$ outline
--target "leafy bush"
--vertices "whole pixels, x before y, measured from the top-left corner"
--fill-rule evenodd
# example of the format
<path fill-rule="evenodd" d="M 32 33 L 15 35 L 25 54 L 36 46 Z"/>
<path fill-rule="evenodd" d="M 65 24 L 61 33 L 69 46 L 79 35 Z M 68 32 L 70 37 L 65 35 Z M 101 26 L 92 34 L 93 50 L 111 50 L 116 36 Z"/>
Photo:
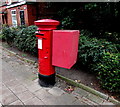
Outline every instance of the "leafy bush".
<path fill-rule="evenodd" d="M 97 71 L 98 77 L 99 81 L 100 79 L 100 84 L 101 84 L 103 88 L 105 88 L 111 92 L 120 92 L 120 54 L 115 54 L 107 52 L 105 52 L 103 57 L 102 57 L 100 62 L 97 64 L 96 63 L 96 67 L 95 71 Z"/>
<path fill-rule="evenodd" d="M 6 42 L 10 45 L 12 45 L 14 42 L 14 40 L 17 35 L 17 34 L 21 29 L 25 27 L 25 26 L 12 27 L 6 26 L 8 25 L 3 25 L 1 34 L 2 36 L 2 40 L 8 41 Z"/>
<path fill-rule="evenodd" d="M 60 27 L 62 28 L 65 29 L 63 28 L 67 29 L 71 29 L 73 27 L 74 23 L 70 17 L 68 16 L 64 18 L 63 19 L 61 23 L 62 26 Z"/>
<path fill-rule="evenodd" d="M 79 48 L 79 59 L 82 63 L 82 64 L 86 66 L 91 70 L 89 71 L 94 71 L 94 69 L 92 69 L 93 64 L 94 64 L 98 63 L 102 56 L 103 56 L 104 52 L 118 52 L 118 51 L 115 44 L 113 44 L 110 42 L 103 40 L 104 39 L 99 40 L 95 38 L 90 38 L 87 36 L 86 35 L 87 33 L 83 31 L 81 31 L 80 41 Z"/>
<path fill-rule="evenodd" d="M 2 29 L 0 29 L 0 38 L 1 40 L 5 40 L 5 33 L 4 35 L 5 31 L 4 33 L 5 27 L 8 27 L 6 25 L 2 25 Z"/>
<path fill-rule="evenodd" d="M 2 39 L 3 39 L 10 45 L 12 45 L 23 51 L 31 52 L 31 54 L 37 54 L 36 41 L 35 32 L 37 28 L 36 26 L 30 26 L 28 27 L 24 26 L 12 27 L 4 26 L 2 30 L 1 36 L 2 34 Z"/>
<path fill-rule="evenodd" d="M 105 32 L 104 35 L 103 35 L 105 39 L 116 43 L 120 43 L 120 33 L 116 32 L 111 32 L 113 33 L 109 32 Z"/>
<path fill-rule="evenodd" d="M 2 32 L 2 39 L 5 40 L 10 44 L 13 42 L 15 35 L 15 33 L 13 29 L 8 27 L 6 24 L 4 27 L 3 25 Z"/>
<path fill-rule="evenodd" d="M 37 52 L 36 45 L 36 41 L 35 32 L 37 28 L 36 26 L 28 26 L 30 27 L 23 28 L 18 32 L 16 37 L 15 38 L 14 45 L 19 49 L 23 51 L 31 52 L 31 54 L 36 54 Z"/>
<path fill-rule="evenodd" d="M 90 38 L 86 35 L 90 32 L 82 31 L 81 30 L 81 34 L 79 48 L 79 59 L 82 64 L 85 68 L 87 67 L 89 71 L 96 74 L 98 79 L 99 79 L 101 86 L 106 89 L 110 91 L 111 92 L 120 92 L 119 87 L 120 89 L 120 58 L 120 54 L 116 47 L 116 44 L 114 44 L 105 40 L 101 39 L 97 40 L 99 39 L 94 38 Z"/>
<path fill-rule="evenodd" d="M 4 40 L 4 37 L 1 30 L 0 32 L 0 40 Z"/>

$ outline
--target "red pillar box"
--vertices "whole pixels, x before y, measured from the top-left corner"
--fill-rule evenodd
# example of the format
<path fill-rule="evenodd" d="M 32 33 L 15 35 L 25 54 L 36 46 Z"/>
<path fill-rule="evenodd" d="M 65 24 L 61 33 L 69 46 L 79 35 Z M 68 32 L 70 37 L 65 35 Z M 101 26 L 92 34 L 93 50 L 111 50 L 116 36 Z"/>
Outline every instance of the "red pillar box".
<path fill-rule="evenodd" d="M 38 49 L 39 65 L 39 75 L 38 73 L 39 78 L 39 82 L 41 86 L 43 86 L 47 87 L 55 84 L 55 68 L 56 67 L 52 66 L 52 40 L 53 30 L 57 28 L 56 27 L 59 25 L 59 21 L 54 20 L 50 19 L 43 19 L 41 20 L 35 21 L 35 25 L 38 26 L 38 30 L 37 28 L 38 31 L 36 33 L 36 37 L 38 37 Z"/>
<path fill-rule="evenodd" d="M 36 33 L 36 37 L 38 37 L 38 47 L 39 65 L 39 82 L 41 86 L 50 86 L 55 84 L 55 67 L 53 66 L 57 66 L 69 69 L 74 65 L 77 59 L 78 47 L 79 34 L 79 30 L 55 30 L 58 25 L 59 25 L 59 21 L 54 20 L 50 19 L 43 19 L 41 20 L 35 21 L 35 25 L 38 26 L 38 30 Z"/>

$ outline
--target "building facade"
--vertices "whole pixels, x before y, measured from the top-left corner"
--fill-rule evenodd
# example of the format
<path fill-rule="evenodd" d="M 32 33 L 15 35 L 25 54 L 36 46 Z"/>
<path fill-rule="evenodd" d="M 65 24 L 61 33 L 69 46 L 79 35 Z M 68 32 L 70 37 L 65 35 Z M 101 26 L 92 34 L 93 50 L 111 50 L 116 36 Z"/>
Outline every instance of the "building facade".
<path fill-rule="evenodd" d="M 1 25 L 4 24 L 6 24 L 10 26 L 14 26 L 25 25 L 29 26 L 30 25 L 34 25 L 34 21 L 37 20 L 45 18 L 51 18 L 56 19 L 54 18 L 53 17 L 53 16 L 57 16 L 57 11 L 61 8 L 62 8 L 60 3 L 57 3 L 53 2 L 55 3 L 51 2 L 53 3 L 47 2 L 36 2 L 36 0 L 4 0 L 4 1 L 0 7 L 0 19 Z"/>
<path fill-rule="evenodd" d="M 8 24 L 10 26 L 26 25 L 33 25 L 35 20 L 36 20 L 36 15 L 37 17 L 36 12 L 36 8 L 35 4 L 36 6 L 36 1 L 34 0 L 26 0 L 28 1 L 24 0 L 8 0 L 8 1 L 6 0 L 5 3 L 4 1 L 0 7 L 0 14 L 1 20 L 0 18 L 1 24 Z"/>

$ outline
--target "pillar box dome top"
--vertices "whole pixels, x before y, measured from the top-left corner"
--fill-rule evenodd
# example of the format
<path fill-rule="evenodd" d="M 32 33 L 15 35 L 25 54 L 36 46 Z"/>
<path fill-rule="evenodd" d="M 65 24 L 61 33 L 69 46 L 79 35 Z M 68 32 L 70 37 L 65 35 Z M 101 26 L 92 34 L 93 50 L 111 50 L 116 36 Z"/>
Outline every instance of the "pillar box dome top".
<path fill-rule="evenodd" d="M 37 27 L 38 25 L 38 30 L 51 30 L 56 29 L 56 27 L 61 23 L 59 21 L 50 19 L 40 19 L 42 20 L 38 20 L 34 22 Z"/>

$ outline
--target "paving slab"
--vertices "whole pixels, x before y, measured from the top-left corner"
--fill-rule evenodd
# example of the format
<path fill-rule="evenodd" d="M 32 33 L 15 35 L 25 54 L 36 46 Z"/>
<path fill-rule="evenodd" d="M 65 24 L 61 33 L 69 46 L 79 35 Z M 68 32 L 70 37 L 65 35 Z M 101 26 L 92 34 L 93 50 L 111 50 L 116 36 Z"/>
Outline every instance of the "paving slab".
<path fill-rule="evenodd" d="M 2 95 L 2 82 L 0 85 L 0 95 Z"/>
<path fill-rule="evenodd" d="M 47 105 L 61 105 L 72 104 L 72 102 L 76 100 L 75 97 L 72 96 L 68 94 L 60 89 L 56 87 L 54 87 L 48 90 L 43 89 L 43 88 L 36 92 L 35 93 L 36 96 L 40 99 Z M 58 92 L 59 91 L 61 92 Z"/>
<path fill-rule="evenodd" d="M 95 95 L 91 94 L 90 94 L 85 98 L 87 98 L 92 101 L 96 103 L 101 104 L 104 100 L 101 98 Z"/>
<path fill-rule="evenodd" d="M 39 99 L 37 97 L 33 97 L 35 98 L 32 98 L 24 102 L 25 105 L 45 105 L 44 102 L 43 102 Z"/>
<path fill-rule="evenodd" d="M 6 83 L 5 82 L 9 82 L 10 80 L 13 80 L 16 79 L 15 76 L 11 74 L 8 74 L 7 72 L 4 72 L 5 70 L 2 70 L 4 73 L 2 73 L 2 82 Z M 8 71 L 8 72 L 10 72 Z M 3 81 L 4 80 L 4 81 Z"/>
<path fill-rule="evenodd" d="M 23 103 L 19 100 L 17 100 L 15 101 L 8 105 L 23 105 Z"/>
<path fill-rule="evenodd" d="M 89 92 L 86 91 L 80 88 L 75 88 L 75 90 L 71 93 L 74 95 L 76 95 L 80 97 L 85 97 L 89 95 Z"/>
<path fill-rule="evenodd" d="M 43 87 L 41 88 L 47 91 L 51 90 L 54 86 L 52 87 Z"/>
<path fill-rule="evenodd" d="M 2 96 L 2 103 L 3 105 L 7 105 L 19 99 L 12 93 L 10 95 Z"/>
<path fill-rule="evenodd" d="M 83 105 L 81 106 L 86 105 L 88 104 L 81 102 L 81 100 L 77 100 L 75 101 L 71 104 L 76 105 Z"/>
<path fill-rule="evenodd" d="M 2 101 L 2 95 L 0 95 L 0 104 Z"/>
<path fill-rule="evenodd" d="M 98 104 L 90 100 L 85 97 L 83 97 L 82 100 L 82 102 L 86 103 L 88 105 L 98 105 Z"/>
<path fill-rule="evenodd" d="M 21 80 L 21 82 L 25 87 L 29 87 L 29 86 L 33 85 L 33 81 L 32 81 L 28 79 L 25 78 Z"/>
<path fill-rule="evenodd" d="M 49 92 L 42 88 L 42 89 L 39 90 L 33 93 L 37 96 L 35 97 L 37 97 L 42 100 L 43 99 L 48 98 L 49 96 L 49 98 L 53 97 L 53 95 L 49 93 Z"/>
<path fill-rule="evenodd" d="M 5 86 L 3 86 L 2 89 L 2 96 L 7 96 L 11 94 L 12 92 Z"/>
<path fill-rule="evenodd" d="M 24 102 L 34 97 L 35 97 L 31 92 L 27 90 L 28 91 L 25 91 L 19 94 L 17 94 L 17 97 L 23 102 Z"/>
<path fill-rule="evenodd" d="M 73 105 L 72 101 L 73 103 L 76 99 L 72 96 L 69 96 L 69 94 L 65 95 L 67 94 L 64 94 L 60 96 L 49 96 L 41 100 L 46 104 L 44 105 Z"/>
<path fill-rule="evenodd" d="M 36 91 L 40 90 L 42 87 L 36 82 L 35 84 L 34 81 L 32 85 L 26 85 L 26 87 L 29 91 L 34 93 Z"/>
<path fill-rule="evenodd" d="M 11 88 L 10 88 L 13 92 L 13 93 L 17 94 L 22 93 L 28 89 L 26 87 L 22 85 L 19 85 Z"/>
<path fill-rule="evenodd" d="M 19 85 L 21 85 L 21 82 L 15 79 L 13 80 L 14 79 L 11 80 L 6 82 L 5 85 L 10 88 L 13 88 Z"/>
<path fill-rule="evenodd" d="M 77 99 L 71 95 L 67 93 L 64 94 L 61 95 L 61 97 L 60 95 L 58 99 L 59 101 L 60 102 L 67 105 L 72 105 L 74 101 L 78 100 Z"/>
<path fill-rule="evenodd" d="M 41 100 L 46 104 L 44 105 L 65 105 L 65 103 L 60 101 L 59 98 L 60 97 L 53 96 L 49 96 Z"/>
<path fill-rule="evenodd" d="M 60 96 L 65 93 L 64 91 L 57 87 L 53 87 L 53 88 L 48 91 L 48 92 L 54 96 Z"/>

